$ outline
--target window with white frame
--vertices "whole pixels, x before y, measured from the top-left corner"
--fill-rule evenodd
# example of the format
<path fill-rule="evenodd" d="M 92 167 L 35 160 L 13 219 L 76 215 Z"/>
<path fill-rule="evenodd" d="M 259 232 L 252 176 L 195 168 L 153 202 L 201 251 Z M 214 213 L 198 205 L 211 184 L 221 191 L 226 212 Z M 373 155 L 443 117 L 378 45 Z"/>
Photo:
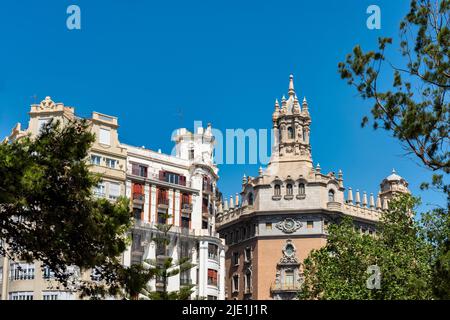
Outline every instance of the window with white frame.
<path fill-rule="evenodd" d="M 232 292 L 239 292 L 239 275 L 233 275 L 232 280 Z"/>
<path fill-rule="evenodd" d="M 101 157 L 97 155 L 91 155 L 91 164 L 100 166 L 101 164 Z"/>
<path fill-rule="evenodd" d="M 252 282 L 251 271 L 249 270 L 247 270 L 245 276 L 244 281 L 245 279 L 245 291 L 246 293 L 250 293 L 252 289 Z"/>
<path fill-rule="evenodd" d="M 106 193 L 106 187 L 104 182 L 100 182 L 94 189 L 94 195 L 98 197 L 105 197 Z"/>
<path fill-rule="evenodd" d="M 3 280 L 3 267 L 0 267 L 0 282 L 4 281 Z"/>
<path fill-rule="evenodd" d="M 53 271 L 47 266 L 45 266 L 43 270 L 43 278 L 46 279 L 51 279 L 55 277 L 55 275 Z"/>
<path fill-rule="evenodd" d="M 22 263 L 12 263 L 10 266 L 10 279 L 13 280 L 33 280 L 35 276 L 35 269 L 34 264 Z"/>
<path fill-rule="evenodd" d="M 117 160 L 109 158 L 105 158 L 105 162 L 107 167 L 112 168 L 116 168 L 117 162 Z"/>
<path fill-rule="evenodd" d="M 43 291 L 43 300 L 72 300 L 73 298 L 73 297 L 72 293 L 64 291 Z"/>
<path fill-rule="evenodd" d="M 19 292 L 10 292 L 9 295 L 9 300 L 33 300 L 33 292 L 31 291 L 21 291 Z"/>
<path fill-rule="evenodd" d="M 99 128 L 99 142 L 100 144 L 109 145 L 111 144 L 111 134 L 110 130 L 106 129 Z"/>
<path fill-rule="evenodd" d="M 120 184 L 118 183 L 114 183 L 110 182 L 109 185 L 109 199 L 114 200 L 116 200 L 120 195 Z"/>
<path fill-rule="evenodd" d="M 251 256 L 251 247 L 246 247 L 244 252 L 245 254 L 245 262 L 247 262 L 251 261 L 252 257 Z"/>

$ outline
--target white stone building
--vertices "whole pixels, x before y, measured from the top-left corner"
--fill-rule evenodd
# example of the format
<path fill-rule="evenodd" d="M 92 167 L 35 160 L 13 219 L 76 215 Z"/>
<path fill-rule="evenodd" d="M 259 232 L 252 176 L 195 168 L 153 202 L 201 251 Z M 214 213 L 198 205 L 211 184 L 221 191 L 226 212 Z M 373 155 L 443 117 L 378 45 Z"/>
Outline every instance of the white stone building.
<path fill-rule="evenodd" d="M 152 259 L 164 254 L 154 239 L 158 232 L 156 225 L 160 223 L 173 225 L 169 232 L 171 240 L 167 253 L 176 261 L 182 258 L 190 258 L 195 265 L 193 268 L 170 278 L 168 282 L 168 291 L 178 291 L 182 285 L 193 285 L 192 298 L 200 297 L 208 299 L 224 299 L 225 295 L 225 249 L 215 230 L 215 223 L 218 171 L 213 158 L 214 138 L 211 133 L 211 125 L 206 128 L 198 128 L 195 134 L 183 129 L 177 130 L 174 140 L 176 144 L 174 155 L 168 155 L 138 147 L 123 145 L 127 150 L 127 171 L 126 194 L 132 201 L 135 224 L 132 231 L 132 244 L 124 258 L 125 264 L 141 263 L 143 260 Z M 153 279 L 150 283 L 152 290 L 156 290 L 158 283 Z"/>

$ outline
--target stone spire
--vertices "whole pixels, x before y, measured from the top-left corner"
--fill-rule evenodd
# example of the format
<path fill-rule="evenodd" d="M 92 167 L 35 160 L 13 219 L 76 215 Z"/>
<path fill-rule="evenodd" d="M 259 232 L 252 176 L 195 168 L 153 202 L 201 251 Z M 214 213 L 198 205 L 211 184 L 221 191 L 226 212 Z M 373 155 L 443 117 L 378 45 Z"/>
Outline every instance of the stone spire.
<path fill-rule="evenodd" d="M 224 211 L 228 211 L 229 209 L 228 203 L 227 199 L 224 199 L 224 206 L 223 204 Z"/>
<path fill-rule="evenodd" d="M 342 180 L 343 178 L 343 173 L 341 169 L 339 169 L 338 174 L 338 180 Z"/>
<path fill-rule="evenodd" d="M 353 194 L 351 186 L 350 188 L 349 186 L 348 193 L 347 203 L 353 204 Z"/>
<path fill-rule="evenodd" d="M 376 207 L 377 209 L 381 209 L 382 208 L 381 199 L 380 192 L 378 192 L 376 202 Z"/>
<path fill-rule="evenodd" d="M 235 206 L 238 207 L 239 207 L 239 202 L 240 204 L 239 199 L 239 195 L 240 194 L 236 193 L 235 198 Z"/>
<path fill-rule="evenodd" d="M 356 191 L 355 204 L 359 206 L 361 202 L 360 199 L 360 193 L 358 189 Z"/>
<path fill-rule="evenodd" d="M 263 171 L 262 166 L 260 166 L 258 171 L 258 175 L 261 177 L 263 175 Z"/>
<path fill-rule="evenodd" d="M 293 78 L 293 74 L 290 74 L 289 89 L 288 93 L 290 97 L 295 95 L 294 83 Z"/>
<path fill-rule="evenodd" d="M 273 122 L 276 122 L 278 120 L 280 113 L 280 108 L 279 103 L 277 98 L 275 101 L 275 106 L 274 104 L 275 109 L 273 113 L 272 120 L 273 118 Z"/>
<path fill-rule="evenodd" d="M 367 207 L 367 194 L 365 190 L 363 193 L 363 201 L 362 203 L 363 207 Z"/>
<path fill-rule="evenodd" d="M 374 208 L 375 206 L 374 200 L 374 196 L 373 193 L 370 193 L 370 199 L 369 204 L 370 208 Z"/>
<path fill-rule="evenodd" d="M 296 114 L 300 114 L 301 111 L 298 99 L 296 94 L 295 93 L 294 98 L 293 113 Z"/>
<path fill-rule="evenodd" d="M 247 180 L 247 178 L 245 174 L 245 172 L 242 179 L 242 183 L 243 185 L 246 184 Z"/>
<path fill-rule="evenodd" d="M 233 209 L 234 207 L 234 202 L 232 194 L 230 197 L 229 205 L 230 209 Z"/>

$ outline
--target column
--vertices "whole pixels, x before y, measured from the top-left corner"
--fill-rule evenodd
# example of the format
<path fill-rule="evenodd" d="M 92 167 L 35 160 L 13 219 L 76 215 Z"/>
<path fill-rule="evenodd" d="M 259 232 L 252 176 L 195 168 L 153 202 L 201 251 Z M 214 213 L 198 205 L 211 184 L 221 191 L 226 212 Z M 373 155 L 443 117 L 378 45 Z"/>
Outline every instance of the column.
<path fill-rule="evenodd" d="M 200 297 L 206 297 L 207 295 L 207 277 L 208 267 L 207 269 L 208 263 L 208 242 L 203 240 L 200 240 L 199 249 L 199 277 L 198 282 L 199 292 L 198 292 Z"/>
<path fill-rule="evenodd" d="M 219 287 L 219 295 L 218 299 L 221 300 L 225 300 L 225 251 L 223 247 L 219 247 L 220 252 L 219 261 Z"/>

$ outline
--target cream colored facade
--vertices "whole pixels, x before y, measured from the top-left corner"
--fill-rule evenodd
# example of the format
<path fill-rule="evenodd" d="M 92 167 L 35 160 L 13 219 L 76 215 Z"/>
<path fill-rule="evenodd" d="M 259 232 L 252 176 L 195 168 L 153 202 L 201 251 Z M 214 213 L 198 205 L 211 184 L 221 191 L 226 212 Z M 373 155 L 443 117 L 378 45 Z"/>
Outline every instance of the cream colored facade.
<path fill-rule="evenodd" d="M 353 217 L 356 225 L 364 232 L 371 233 L 375 232 L 375 222 L 379 219 L 381 211 L 387 208 L 389 199 L 397 192 L 409 192 L 407 182 L 394 172 L 381 182 L 381 190 L 375 199 L 374 194 L 360 193 L 357 189 L 354 200 L 352 188 L 348 188 L 346 197 L 342 171 L 325 173 L 321 171 L 320 165 L 313 166 L 312 154 L 310 142 L 310 129 L 311 119 L 306 98 L 300 103 L 295 92 L 292 74 L 289 83 L 288 98 L 283 97 L 280 105 L 277 99 L 272 117 L 275 140 L 270 162 L 264 171 L 261 167 L 256 177 L 243 177 L 240 199 L 225 201 L 219 208 L 215 226 L 227 244 L 226 262 L 227 278 L 226 282 L 228 299 L 294 299 L 302 280 L 301 263 L 312 249 L 321 248 L 326 242 L 328 224 L 338 220 L 344 215 Z"/>
<path fill-rule="evenodd" d="M 91 164 L 91 171 L 101 175 L 102 179 L 101 186 L 95 190 L 98 197 L 103 197 L 113 200 L 119 196 L 125 196 L 126 168 L 127 154 L 126 149 L 120 145 L 117 131 L 118 127 L 118 118 L 94 112 L 89 120 L 91 132 L 95 133 L 96 139 L 92 146 L 88 160 Z M 5 257 L 0 257 L 1 276 L 0 282 L 2 288 L 0 300 L 18 299 L 32 299 L 36 300 L 47 299 L 51 300 L 60 299 L 77 299 L 78 295 L 60 287 L 52 278 L 51 273 L 45 273 L 40 262 L 28 264 L 21 261 L 11 261 Z M 68 123 L 76 117 L 73 107 L 66 106 L 62 103 L 54 103 L 50 97 L 46 97 L 41 103 L 31 105 L 30 116 L 28 127 L 23 130 L 20 122 L 14 127 L 9 137 L 5 141 L 12 141 L 28 135 L 35 137 L 39 134 L 41 126 L 51 119 L 60 121 L 63 125 Z M 90 279 L 90 271 L 81 276 L 85 279 Z M 22 271 L 14 269 L 17 264 L 23 266 Z"/>

